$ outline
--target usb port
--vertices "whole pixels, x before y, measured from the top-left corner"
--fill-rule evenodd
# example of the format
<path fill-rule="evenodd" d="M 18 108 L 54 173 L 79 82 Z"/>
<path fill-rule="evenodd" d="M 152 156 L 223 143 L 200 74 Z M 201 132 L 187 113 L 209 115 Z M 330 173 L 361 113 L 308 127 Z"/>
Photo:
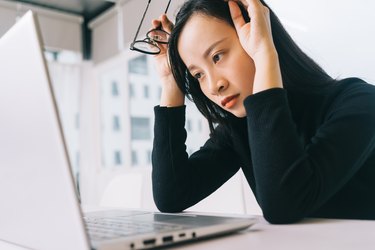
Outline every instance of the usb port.
<path fill-rule="evenodd" d="M 143 243 L 145 245 L 154 245 L 156 243 L 156 239 L 146 239 L 148 240 L 144 240 Z"/>
<path fill-rule="evenodd" d="M 187 235 L 184 233 L 180 233 L 179 236 L 181 238 L 185 237 Z"/>
<path fill-rule="evenodd" d="M 173 242 L 173 236 L 166 236 L 162 238 L 163 243 L 168 243 Z"/>

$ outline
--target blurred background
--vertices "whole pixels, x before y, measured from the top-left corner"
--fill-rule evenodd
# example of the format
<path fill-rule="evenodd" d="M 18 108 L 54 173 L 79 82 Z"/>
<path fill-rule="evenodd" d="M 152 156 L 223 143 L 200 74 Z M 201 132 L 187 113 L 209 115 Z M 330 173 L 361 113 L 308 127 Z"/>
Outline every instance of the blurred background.
<path fill-rule="evenodd" d="M 18 1 L 0 0 L 0 37 L 29 9 L 34 10 L 38 15 L 45 47 L 45 53 L 61 115 L 74 177 L 83 205 L 133 208 L 156 209 L 152 198 L 151 179 L 151 156 L 154 118 L 153 107 L 159 103 L 161 88 L 153 63 L 153 57 L 130 51 L 129 47 L 149 0 L 32 0 Z M 352 76 L 360 77 L 373 84 L 375 83 L 375 23 L 372 19 L 375 2 L 368 0 L 356 1 L 352 0 L 310 1 L 284 0 L 268 0 L 266 1 L 278 16 L 295 41 L 333 77 L 342 78 Z M 235 213 L 262 214 L 241 172 L 239 172 L 210 197 L 190 209 L 194 211 Z M 188 132 L 187 149 L 189 154 L 198 149 L 208 137 L 209 130 L 206 122 L 191 103 L 187 102 L 186 128 Z M 143 39 L 150 26 L 151 19 L 159 17 L 164 11 L 169 0 L 153 0 L 137 39 Z M 168 15 L 173 21 L 177 10 L 184 0 L 172 0 Z"/>

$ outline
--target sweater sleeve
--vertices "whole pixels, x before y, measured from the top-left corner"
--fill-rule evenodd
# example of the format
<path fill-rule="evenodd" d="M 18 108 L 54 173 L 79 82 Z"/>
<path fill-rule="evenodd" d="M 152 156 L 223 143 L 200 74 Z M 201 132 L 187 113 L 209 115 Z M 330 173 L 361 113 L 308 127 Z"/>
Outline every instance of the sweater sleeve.
<path fill-rule="evenodd" d="M 284 89 L 270 89 L 248 97 L 243 101 L 247 112 L 247 117 L 250 147 L 252 151 L 254 174 L 256 181 L 256 194 L 265 218 L 272 223 L 290 223 L 307 216 L 333 196 L 356 172 L 373 151 L 375 144 L 375 112 L 374 91 L 353 91 L 340 97 L 329 111 L 324 123 L 319 128 L 308 145 L 303 145 L 299 138 L 291 113 Z"/>
<path fill-rule="evenodd" d="M 184 127 L 185 123 L 185 106 L 171 108 L 156 106 L 154 110 L 155 115 L 154 138 L 152 156 L 152 177 L 154 201 L 159 210 L 163 212 L 179 212 L 195 204 L 212 193 L 236 173 L 239 169 L 239 164 L 236 160 L 235 154 L 225 138 L 224 130 L 220 126 L 216 128 L 213 134 L 203 147 L 189 157 L 186 151 L 186 147 L 185 143 L 187 135 Z"/>

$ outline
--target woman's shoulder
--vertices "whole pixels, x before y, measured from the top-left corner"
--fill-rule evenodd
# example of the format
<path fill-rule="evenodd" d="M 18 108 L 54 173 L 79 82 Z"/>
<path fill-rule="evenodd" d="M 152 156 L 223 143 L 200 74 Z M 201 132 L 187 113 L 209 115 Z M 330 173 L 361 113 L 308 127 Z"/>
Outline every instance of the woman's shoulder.
<path fill-rule="evenodd" d="M 354 78 L 347 78 L 337 81 L 336 86 L 336 96 L 333 101 L 329 114 L 334 115 L 355 114 L 356 117 L 363 115 L 367 117 L 367 122 L 375 124 L 375 86 L 367 82 L 362 79 L 352 77 Z"/>
<path fill-rule="evenodd" d="M 337 90 L 334 92 L 337 92 L 338 96 L 342 101 L 357 100 L 363 103 L 364 102 L 368 101 L 375 104 L 375 85 L 369 83 L 360 78 L 352 77 L 351 78 L 347 78 L 336 81 L 336 86 Z"/>
<path fill-rule="evenodd" d="M 300 114 L 311 113 L 323 114 L 324 117 L 333 117 L 339 115 L 344 115 L 361 112 L 366 112 L 368 116 L 375 116 L 375 86 L 362 79 L 354 77 L 336 80 L 337 79 L 313 88 L 298 89 L 294 88 L 287 91 L 291 109 L 297 117 Z"/>
<path fill-rule="evenodd" d="M 344 89 L 349 90 L 347 91 L 353 90 L 351 91 L 358 90 L 362 90 L 370 92 L 374 92 L 375 90 L 375 83 L 371 84 L 360 78 L 354 77 L 349 77 L 351 78 L 346 78 L 338 80 L 335 81 L 337 86 Z"/>
<path fill-rule="evenodd" d="M 349 99 L 353 98 L 355 99 L 361 97 L 367 97 L 375 102 L 375 85 L 371 84 L 360 78 L 354 77 L 349 77 L 351 78 L 336 79 L 326 83 L 312 87 L 306 88 L 296 88 L 288 89 L 288 94 L 291 99 L 305 100 L 315 100 L 322 101 L 328 103 L 337 102 L 344 99 Z"/>

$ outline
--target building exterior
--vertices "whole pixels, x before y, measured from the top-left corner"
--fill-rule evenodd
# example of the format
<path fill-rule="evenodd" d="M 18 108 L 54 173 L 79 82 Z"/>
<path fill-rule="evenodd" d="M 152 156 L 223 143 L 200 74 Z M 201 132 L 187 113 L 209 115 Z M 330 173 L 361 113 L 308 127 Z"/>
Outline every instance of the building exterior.
<path fill-rule="evenodd" d="M 101 123 L 101 138 L 102 166 L 106 168 L 118 168 L 120 167 L 127 168 L 151 167 L 151 157 L 153 136 L 154 116 L 154 106 L 159 104 L 161 92 L 161 85 L 155 71 L 151 56 L 147 56 L 142 54 L 138 54 L 121 65 L 126 65 L 127 69 L 126 71 L 120 67 L 110 71 L 100 77 Z M 187 145 L 187 151 L 190 154 L 199 148 L 208 137 L 208 127 L 203 116 L 199 113 L 191 102 L 187 100 L 187 110 L 186 128 L 189 134 Z"/>

